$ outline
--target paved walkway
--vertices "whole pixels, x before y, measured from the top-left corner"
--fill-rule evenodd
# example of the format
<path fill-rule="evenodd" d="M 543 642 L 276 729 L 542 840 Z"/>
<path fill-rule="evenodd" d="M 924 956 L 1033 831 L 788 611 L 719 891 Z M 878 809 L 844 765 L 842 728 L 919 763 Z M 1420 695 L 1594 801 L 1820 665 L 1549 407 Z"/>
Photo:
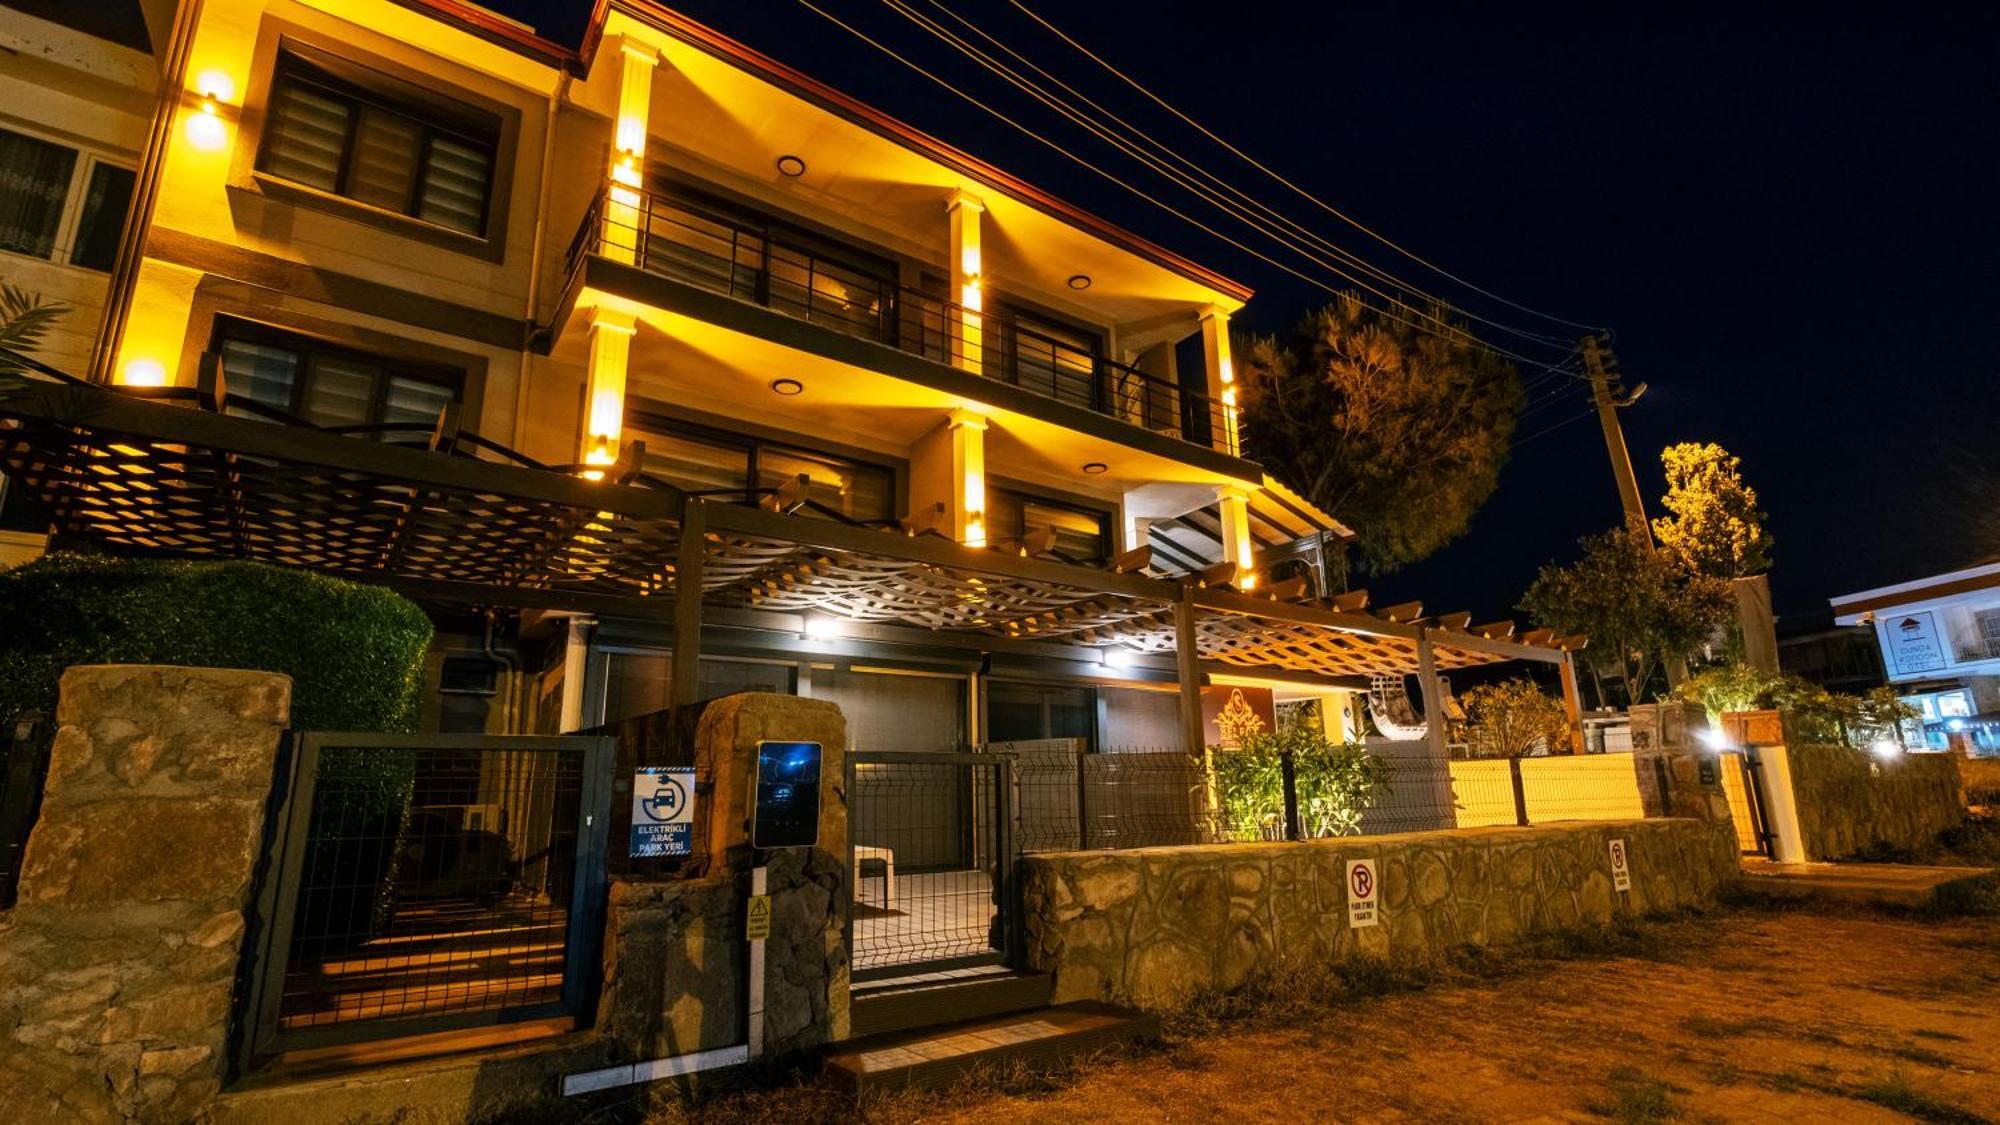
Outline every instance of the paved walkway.
<path fill-rule="evenodd" d="M 1956 866 L 1854 863 L 1816 863 L 1784 864 L 1746 858 L 1743 863 L 1745 889 L 1771 897 L 1802 898 L 1861 905 L 1919 907 L 1929 903 L 1939 886 L 1993 875 L 1993 869 Z"/>

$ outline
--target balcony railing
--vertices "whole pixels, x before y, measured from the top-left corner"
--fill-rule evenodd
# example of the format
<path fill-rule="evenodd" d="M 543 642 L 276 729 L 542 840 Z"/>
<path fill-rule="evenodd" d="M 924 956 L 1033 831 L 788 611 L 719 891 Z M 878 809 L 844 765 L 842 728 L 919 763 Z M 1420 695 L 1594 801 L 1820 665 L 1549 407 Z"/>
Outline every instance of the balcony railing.
<path fill-rule="evenodd" d="M 1088 348 L 967 307 L 935 293 L 904 287 L 778 240 L 765 228 L 745 226 L 663 195 L 621 187 L 595 201 L 568 250 L 567 263 L 572 278 L 587 255 L 601 255 L 649 273 L 780 312 L 849 336 L 877 342 L 1173 438 L 1231 453 L 1231 437 L 1223 404 L 1207 395 L 1098 355 Z"/>

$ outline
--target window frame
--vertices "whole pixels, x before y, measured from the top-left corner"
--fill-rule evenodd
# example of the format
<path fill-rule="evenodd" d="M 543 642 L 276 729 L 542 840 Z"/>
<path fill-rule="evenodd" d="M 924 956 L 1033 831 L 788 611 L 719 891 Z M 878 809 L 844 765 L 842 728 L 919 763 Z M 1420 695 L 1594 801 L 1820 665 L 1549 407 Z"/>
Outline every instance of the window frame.
<path fill-rule="evenodd" d="M 372 364 L 377 370 L 369 398 L 369 417 L 363 422 L 333 424 L 332 428 L 387 425 L 382 417 L 392 376 L 401 376 L 451 389 L 451 399 L 463 417 L 468 408 L 469 371 L 454 366 L 358 347 L 312 333 L 235 315 L 219 314 L 212 321 L 208 351 L 220 366 L 225 344 L 232 340 L 261 343 L 301 353 L 303 376 L 293 380 L 289 402 L 282 410 L 289 416 L 319 427 L 306 416 L 303 408 L 319 356 L 332 356 Z"/>
<path fill-rule="evenodd" d="M 1082 497 L 1060 494 L 1001 478 L 989 478 L 986 485 L 988 498 L 986 515 L 989 534 L 992 530 L 993 498 L 1000 496 L 1011 496 L 1022 502 L 1024 513 L 1022 534 L 1026 535 L 1025 505 L 1031 503 L 1092 517 L 1098 522 L 1103 553 L 1099 559 L 1079 559 L 1077 566 L 1105 566 L 1118 555 L 1117 516 L 1115 509 Z"/>
<path fill-rule="evenodd" d="M 287 184 L 293 189 L 336 198 L 350 205 L 391 216 L 454 236 L 485 241 L 491 237 L 505 123 L 500 116 L 435 93 L 407 90 L 407 85 L 385 74 L 371 82 L 368 69 L 358 64 L 348 64 L 288 41 L 279 45 L 265 93 L 266 122 L 258 137 L 252 168 L 258 176 Z M 268 169 L 273 132 L 269 114 L 284 83 L 298 83 L 345 103 L 350 111 L 333 188 L 328 189 L 294 180 Z M 347 192 L 357 159 L 357 135 L 363 107 L 395 117 L 418 127 L 418 151 L 403 209 L 391 208 L 356 198 Z M 467 231 L 422 218 L 419 211 L 433 144 L 438 135 L 484 149 L 489 165 L 477 228 Z"/>
<path fill-rule="evenodd" d="M 886 512 L 881 516 L 849 516 L 858 520 L 895 520 L 900 518 L 900 474 L 897 466 L 874 459 L 801 444 L 797 442 L 692 422 L 655 412 L 646 411 L 634 413 L 626 425 L 631 436 L 643 441 L 647 432 L 728 448 L 745 454 L 745 491 L 762 489 L 760 455 L 764 450 L 833 463 L 843 467 L 879 473 L 885 485 Z"/>
<path fill-rule="evenodd" d="M 65 189 L 64 200 L 47 257 L 0 245 L 0 254 L 56 266 L 68 266 L 98 274 L 109 274 L 111 265 L 102 268 L 77 261 L 76 256 L 91 179 L 99 165 L 114 168 L 132 175 L 136 189 L 137 165 L 114 157 L 106 150 L 60 138 L 12 119 L 0 121 L 0 131 L 69 151 L 75 157 Z M 119 236 L 130 216 L 131 199 L 128 195 L 125 211 L 119 217 Z"/>

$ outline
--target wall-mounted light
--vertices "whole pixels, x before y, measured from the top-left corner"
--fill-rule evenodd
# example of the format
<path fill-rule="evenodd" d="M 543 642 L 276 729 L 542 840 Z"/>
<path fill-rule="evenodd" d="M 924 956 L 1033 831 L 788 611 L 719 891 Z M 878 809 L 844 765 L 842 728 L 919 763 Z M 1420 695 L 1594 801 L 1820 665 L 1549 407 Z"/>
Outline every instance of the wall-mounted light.
<path fill-rule="evenodd" d="M 1108 472 L 1108 465 L 1102 462 L 1089 462 L 1081 466 L 1082 471 L 1086 474 L 1093 475 L 1099 475 Z"/>
<path fill-rule="evenodd" d="M 1068 287 L 1074 290 L 1085 290 L 1091 287 L 1093 282 L 1091 277 L 1086 274 L 1079 273 L 1070 276 L 1067 280 Z"/>
<path fill-rule="evenodd" d="M 800 381 L 790 378 L 780 378 L 772 381 L 769 385 L 773 392 L 782 396 L 795 396 L 801 394 L 804 388 Z"/>
<path fill-rule="evenodd" d="M 776 168 L 781 174 L 789 178 L 797 178 L 803 176 L 807 170 L 807 163 L 801 158 L 790 153 L 776 158 Z"/>
<path fill-rule="evenodd" d="M 196 149 L 206 152 L 219 151 L 227 145 L 228 130 L 220 115 L 220 105 L 231 100 L 234 94 L 234 83 L 225 72 L 210 70 L 202 73 L 197 79 L 198 103 L 195 112 L 188 116 L 187 129 L 189 141 Z"/>
<path fill-rule="evenodd" d="M 1137 654 L 1124 647 L 1115 646 L 1104 649 L 1102 655 L 1102 662 L 1105 667 L 1113 669 L 1129 669 L 1137 663 Z"/>
<path fill-rule="evenodd" d="M 1899 743 L 1892 739 L 1884 737 L 1873 740 L 1868 748 L 1877 756 L 1883 758 L 1890 758 L 1902 753 L 1903 749 Z"/>
<path fill-rule="evenodd" d="M 803 627 L 803 638 L 809 640 L 825 641 L 839 638 L 844 631 L 840 619 L 822 614 L 810 614 L 805 617 Z"/>
<path fill-rule="evenodd" d="M 167 378 L 164 366 L 157 360 L 149 358 L 135 358 L 127 361 L 122 367 L 118 381 L 121 385 L 135 387 L 163 387 L 167 385 Z"/>
<path fill-rule="evenodd" d="M 1718 728 L 1710 727 L 1700 733 L 1700 739 L 1709 749 L 1719 752 L 1727 752 L 1735 749 L 1734 744 L 1725 732 Z"/>

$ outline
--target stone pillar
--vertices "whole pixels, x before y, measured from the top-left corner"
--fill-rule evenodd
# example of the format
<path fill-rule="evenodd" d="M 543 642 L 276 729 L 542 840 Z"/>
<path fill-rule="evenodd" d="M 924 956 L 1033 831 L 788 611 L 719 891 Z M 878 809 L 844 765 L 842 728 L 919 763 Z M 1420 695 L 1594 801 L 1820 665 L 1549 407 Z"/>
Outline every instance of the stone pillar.
<path fill-rule="evenodd" d="M 9 1119 L 28 1121 L 182 1121 L 194 1119 L 219 1090 L 226 1065 L 232 998 L 281 732 L 288 721 L 291 683 L 287 676 L 253 671 L 151 666 L 77 666 L 62 676 L 57 731 L 40 816 L 28 844 L 18 903 L 0 936 L 0 1025 L 10 1040 L 0 1048 L 0 1103 Z"/>
<path fill-rule="evenodd" d="M 610 259 L 630 264 L 636 262 L 643 241 L 642 220 L 644 213 L 643 189 L 653 74 L 661 57 L 656 49 L 628 37 L 621 39 L 619 95 L 606 210 L 601 252 Z"/>
<path fill-rule="evenodd" d="M 956 326 L 957 339 L 952 342 L 953 363 L 961 369 L 977 374 L 983 372 L 983 274 L 982 231 L 983 201 L 961 190 L 953 192 L 947 201 L 952 298 L 959 306 Z"/>
<path fill-rule="evenodd" d="M 1238 393 L 1234 376 L 1229 329 L 1229 313 L 1218 306 L 1211 305 L 1203 308 L 1199 315 L 1211 402 L 1221 403 L 1220 417 L 1221 433 L 1213 435 L 1212 440 L 1217 447 L 1233 455 L 1240 453 L 1240 442 L 1237 417 Z"/>
<path fill-rule="evenodd" d="M 950 535 L 954 541 L 976 547 L 988 544 L 984 436 L 989 420 L 977 412 L 960 408 L 950 412 L 944 423 L 921 439 L 912 450 L 910 498 L 912 517 L 921 530 L 935 530 Z M 941 517 L 934 518 L 920 514 L 941 512 Z"/>
<path fill-rule="evenodd" d="M 1728 800 L 1721 782 L 1719 753 L 1703 743 L 1702 735 L 1710 729 L 1706 710 L 1697 704 L 1673 702 L 1632 706 L 1629 712 L 1634 766 L 1645 812 L 1649 816 L 1674 816 L 1733 826 Z"/>
<path fill-rule="evenodd" d="M 1255 542 L 1250 531 L 1248 513 L 1248 492 L 1239 486 L 1224 486 L 1217 489 L 1219 519 L 1223 561 L 1235 564 L 1236 572 L 1234 583 L 1239 589 L 1247 591 L 1256 588 L 1258 577 L 1254 559 Z"/>
<path fill-rule="evenodd" d="M 636 318 L 601 306 L 593 311 L 589 325 L 587 381 L 579 459 L 586 467 L 585 474 L 595 479 L 618 459 L 631 343 L 636 331 Z"/>

